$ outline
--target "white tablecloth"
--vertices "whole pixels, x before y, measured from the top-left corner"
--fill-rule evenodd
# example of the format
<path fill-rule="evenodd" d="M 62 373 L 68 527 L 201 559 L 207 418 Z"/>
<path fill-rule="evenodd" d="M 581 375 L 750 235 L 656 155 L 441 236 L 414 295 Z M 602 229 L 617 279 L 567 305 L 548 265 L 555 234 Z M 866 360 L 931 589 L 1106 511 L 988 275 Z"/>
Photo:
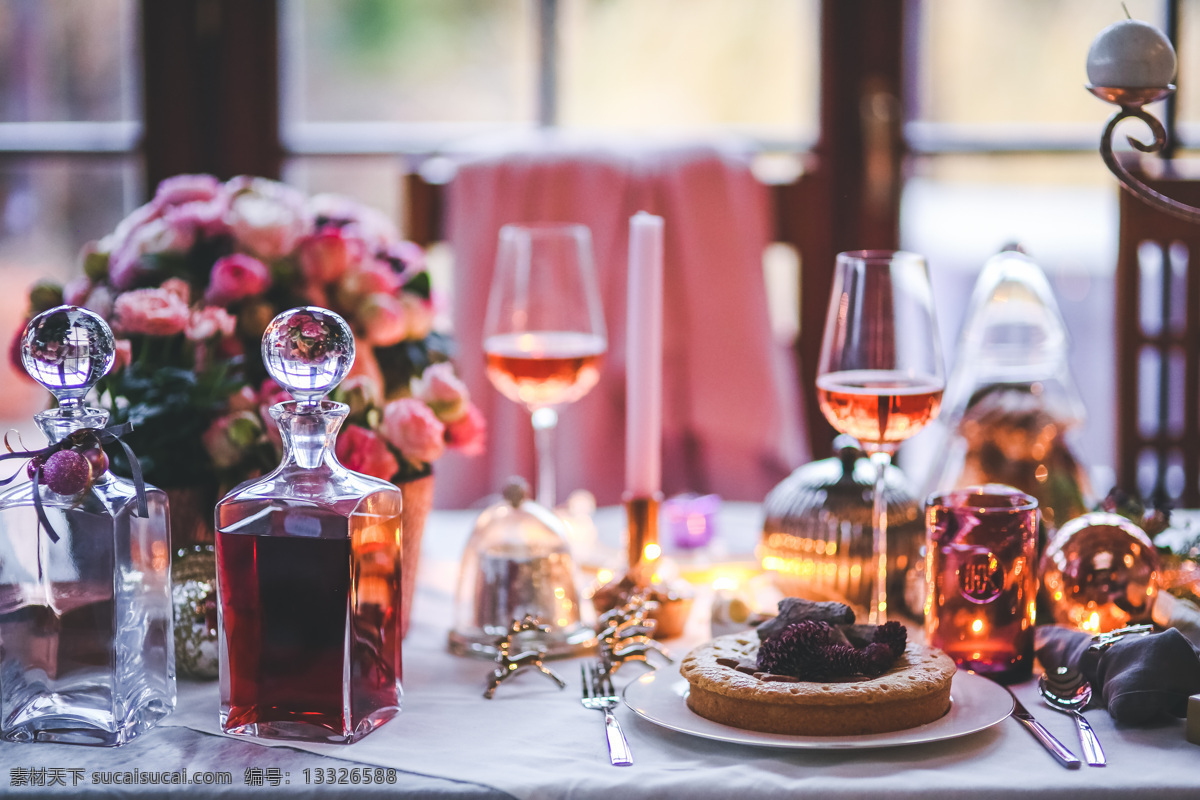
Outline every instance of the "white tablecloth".
<path fill-rule="evenodd" d="M 180 681 L 179 709 L 164 725 L 123 748 L 109 750 L 53 745 L 0 744 L 0 794 L 15 797 L 45 790 L 12 785 L 13 769 L 82 768 L 84 781 L 53 790 L 90 797 L 128 795 L 127 787 L 90 784 L 92 771 L 149 770 L 229 770 L 234 782 L 219 792 L 253 797 L 357 794 L 539 798 L 784 797 L 886 798 L 1039 797 L 1200 797 L 1200 747 L 1186 743 L 1181 720 L 1150 729 L 1117 729 L 1103 709 L 1087 713 L 1109 756 L 1109 767 L 1068 771 L 1057 764 L 1016 721 L 1008 720 L 978 734 L 939 743 L 861 751 L 793 751 L 730 745 L 672 732 L 640 719 L 625 707 L 618 711 L 636 761 L 629 769 L 609 766 L 601 714 L 583 709 L 578 701 L 578 663 L 563 660 L 550 665 L 569 682 L 561 692 L 545 677 L 528 673 L 501 687 L 491 702 L 480 697 L 490 664 L 447 654 L 445 647 L 457 557 L 470 530 L 471 514 L 435 513 L 429 528 L 413 627 L 404 645 L 404 713 L 363 740 L 351 746 L 261 743 L 217 734 L 217 685 Z M 303 770 L 358 764 L 401 769 L 395 785 L 319 786 L 306 782 Z M 1072 721 L 1040 704 L 1032 683 L 1014 687 L 1017 694 L 1051 731 L 1078 752 Z M 758 520 L 752 507 L 728 507 L 722 517 L 722 535 L 733 550 L 752 541 Z M 684 640 L 671 645 L 677 652 L 708 636 L 699 602 Z M 280 787 L 248 785 L 246 769 L 279 769 Z M 138 797 L 166 794 L 160 786 L 134 786 Z M 618 516 L 611 513 L 600 518 L 610 537 Z M 641 669 L 631 664 L 617 682 L 632 680 Z M 217 794 L 217 786 L 192 787 L 196 796 Z"/>

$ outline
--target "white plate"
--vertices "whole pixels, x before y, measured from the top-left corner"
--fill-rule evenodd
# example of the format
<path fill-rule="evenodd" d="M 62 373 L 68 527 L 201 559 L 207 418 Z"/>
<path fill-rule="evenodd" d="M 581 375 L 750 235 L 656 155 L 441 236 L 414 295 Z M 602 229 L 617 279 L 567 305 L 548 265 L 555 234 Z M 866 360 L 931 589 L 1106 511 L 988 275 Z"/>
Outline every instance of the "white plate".
<path fill-rule="evenodd" d="M 915 728 L 880 734 L 849 736 L 800 736 L 749 731 L 713 722 L 694 713 L 686 705 L 685 699 L 689 688 L 688 682 L 676 673 L 658 672 L 647 673 L 625 687 L 622 698 L 632 710 L 648 721 L 675 731 L 724 742 L 758 746 L 804 749 L 851 749 L 888 747 L 933 742 L 969 735 L 995 725 L 1009 716 L 1014 706 L 1012 697 L 1003 687 L 975 674 L 960 671 L 955 674 L 951 689 L 951 707 L 947 714 L 935 721 Z"/>

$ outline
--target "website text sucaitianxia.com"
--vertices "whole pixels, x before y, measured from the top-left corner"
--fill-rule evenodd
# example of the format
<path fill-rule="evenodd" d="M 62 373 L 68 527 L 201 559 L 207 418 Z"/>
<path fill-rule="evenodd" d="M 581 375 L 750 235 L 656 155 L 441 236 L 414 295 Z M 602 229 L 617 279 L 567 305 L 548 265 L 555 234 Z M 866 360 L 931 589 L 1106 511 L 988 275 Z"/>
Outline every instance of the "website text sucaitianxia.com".
<path fill-rule="evenodd" d="M 69 767 L 29 767 L 9 767 L 9 789 L 94 785 L 102 786 L 165 785 L 235 785 L 235 773 L 221 771 L 191 771 L 184 769 L 173 771 L 158 771 L 135 769 L 100 771 Z M 304 769 L 297 772 L 268 767 L 249 767 L 236 776 L 242 785 L 275 787 L 297 783 L 309 785 L 351 785 L 396 784 L 397 770 L 371 767 L 351 768 L 318 768 Z"/>

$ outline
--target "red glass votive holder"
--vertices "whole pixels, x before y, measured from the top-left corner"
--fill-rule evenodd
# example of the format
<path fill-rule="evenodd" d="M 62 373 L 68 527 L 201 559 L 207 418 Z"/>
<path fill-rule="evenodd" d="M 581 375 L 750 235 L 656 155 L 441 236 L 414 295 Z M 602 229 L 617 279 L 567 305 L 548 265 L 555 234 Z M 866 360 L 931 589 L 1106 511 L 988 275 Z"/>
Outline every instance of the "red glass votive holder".
<path fill-rule="evenodd" d="M 1039 512 L 1036 498 L 1004 485 L 992 484 L 933 495 L 926 502 L 927 564 L 926 636 L 928 643 L 946 652 L 959 666 L 1004 683 L 1018 682 L 1031 677 L 1034 651 L 1035 600 L 1037 595 L 1036 552 Z"/>

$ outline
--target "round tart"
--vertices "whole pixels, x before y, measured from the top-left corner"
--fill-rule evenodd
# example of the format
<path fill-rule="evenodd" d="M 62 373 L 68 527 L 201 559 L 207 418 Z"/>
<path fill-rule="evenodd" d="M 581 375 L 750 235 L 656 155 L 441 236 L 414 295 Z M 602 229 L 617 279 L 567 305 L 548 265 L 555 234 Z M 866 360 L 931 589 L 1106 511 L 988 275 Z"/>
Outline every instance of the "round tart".
<path fill-rule="evenodd" d="M 753 632 L 721 636 L 692 650 L 684 660 L 680 672 L 691 684 L 686 704 L 692 711 L 707 719 L 739 728 L 762 732 L 814 736 L 865 735 L 906 729 L 934 721 L 949 710 L 951 685 L 956 663 L 939 650 L 911 642 L 889 671 L 878 677 L 829 682 L 805 681 L 770 675 L 751 675 L 717 661 L 754 662 L 760 642 Z"/>

